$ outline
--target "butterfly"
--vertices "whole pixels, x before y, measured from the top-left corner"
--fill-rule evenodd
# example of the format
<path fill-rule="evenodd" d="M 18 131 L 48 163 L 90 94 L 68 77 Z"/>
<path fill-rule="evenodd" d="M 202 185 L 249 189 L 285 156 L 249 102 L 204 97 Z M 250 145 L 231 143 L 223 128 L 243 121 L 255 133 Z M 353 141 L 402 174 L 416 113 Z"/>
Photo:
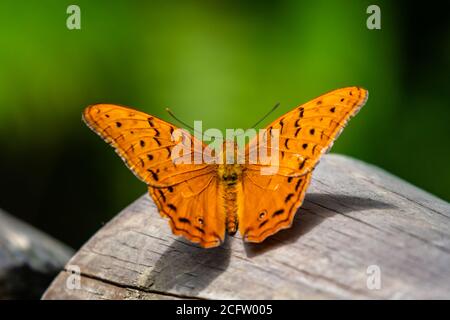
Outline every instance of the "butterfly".
<path fill-rule="evenodd" d="M 127 107 L 110 104 L 97 104 L 87 107 L 83 113 L 83 119 L 88 126 L 112 146 L 135 175 L 148 185 L 148 191 L 163 217 L 168 218 L 172 232 L 206 248 L 219 246 L 224 241 L 226 233 L 233 235 L 239 230 L 244 241 L 258 243 L 281 230 L 290 227 L 298 208 L 302 205 L 312 174 L 322 155 L 328 151 L 351 117 L 355 115 L 365 103 L 368 97 L 368 91 L 360 87 L 352 86 L 331 91 L 295 108 L 277 119 L 265 128 L 268 135 L 277 130 L 279 142 L 277 146 L 268 145 L 272 152 L 278 153 L 279 162 L 276 173 L 263 175 L 260 170 L 269 165 L 259 162 L 239 164 L 196 163 L 187 161 L 176 161 L 182 158 L 174 155 L 175 147 L 180 143 L 190 151 L 181 157 L 192 159 L 209 147 L 185 130 L 176 142 L 173 136 L 178 127 L 157 117 Z M 246 155 L 257 148 L 258 137 L 254 137 L 245 147 Z"/>

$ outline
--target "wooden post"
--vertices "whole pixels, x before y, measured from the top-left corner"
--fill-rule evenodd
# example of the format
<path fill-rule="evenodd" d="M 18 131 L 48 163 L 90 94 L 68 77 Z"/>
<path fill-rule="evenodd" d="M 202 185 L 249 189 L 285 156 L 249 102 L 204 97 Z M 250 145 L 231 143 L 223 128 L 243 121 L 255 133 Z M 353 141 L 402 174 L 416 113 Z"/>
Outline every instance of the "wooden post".
<path fill-rule="evenodd" d="M 378 168 L 344 156 L 326 155 L 316 170 L 304 204 L 297 214 L 292 228 L 280 232 L 260 244 L 244 244 L 239 235 L 228 239 L 223 246 L 213 249 L 202 249 L 172 234 L 167 222 L 161 218 L 149 196 L 144 195 L 124 210 L 89 240 L 67 265 L 80 267 L 80 285 L 78 289 L 67 289 L 67 280 L 74 275 L 66 270 L 61 272 L 44 295 L 43 299 L 165 299 L 187 298 L 198 299 L 294 299 L 329 298 L 348 299 L 359 298 L 380 299 L 450 298 L 450 207 L 448 203 L 409 184 Z"/>

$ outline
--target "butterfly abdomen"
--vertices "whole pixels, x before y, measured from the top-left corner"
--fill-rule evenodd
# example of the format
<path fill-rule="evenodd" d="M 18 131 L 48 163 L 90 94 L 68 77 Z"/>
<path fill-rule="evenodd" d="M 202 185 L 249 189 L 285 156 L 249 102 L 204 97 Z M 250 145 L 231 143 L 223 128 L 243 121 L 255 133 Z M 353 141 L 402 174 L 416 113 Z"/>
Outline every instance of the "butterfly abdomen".
<path fill-rule="evenodd" d="M 238 228 L 238 223 L 237 212 L 238 208 L 237 203 L 238 193 L 236 184 L 224 184 L 224 209 L 226 216 L 226 226 L 228 234 L 233 235 L 235 234 Z"/>
<path fill-rule="evenodd" d="M 242 168 L 238 165 L 224 165 L 219 167 L 219 179 L 222 190 L 224 211 L 226 218 L 226 226 L 228 234 L 234 235 L 238 229 L 238 217 L 239 201 L 241 186 L 241 174 Z"/>

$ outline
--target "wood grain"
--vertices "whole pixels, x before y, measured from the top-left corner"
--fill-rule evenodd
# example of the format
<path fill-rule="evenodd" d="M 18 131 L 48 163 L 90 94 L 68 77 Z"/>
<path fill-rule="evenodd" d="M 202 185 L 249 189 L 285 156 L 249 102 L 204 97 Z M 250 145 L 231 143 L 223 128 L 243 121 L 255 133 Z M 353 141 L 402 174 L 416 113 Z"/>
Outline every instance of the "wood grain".
<path fill-rule="evenodd" d="M 379 299 L 450 298 L 450 207 L 448 203 L 405 182 L 378 168 L 344 156 L 326 155 L 313 174 L 313 182 L 308 191 L 305 202 L 297 214 L 292 228 L 282 231 L 266 240 L 263 244 L 244 244 L 238 235 L 228 239 L 221 248 L 203 249 L 171 234 L 167 221 L 160 217 L 149 195 L 144 195 L 124 210 L 89 240 L 67 265 L 78 265 L 81 270 L 81 289 L 68 290 L 65 283 L 70 272 L 62 271 L 44 295 L 42 299 L 157 299 L 166 298 L 217 299 L 348 299 L 358 298 Z M 381 269 L 381 287 L 376 291 L 367 288 L 367 268 L 373 264 Z"/>

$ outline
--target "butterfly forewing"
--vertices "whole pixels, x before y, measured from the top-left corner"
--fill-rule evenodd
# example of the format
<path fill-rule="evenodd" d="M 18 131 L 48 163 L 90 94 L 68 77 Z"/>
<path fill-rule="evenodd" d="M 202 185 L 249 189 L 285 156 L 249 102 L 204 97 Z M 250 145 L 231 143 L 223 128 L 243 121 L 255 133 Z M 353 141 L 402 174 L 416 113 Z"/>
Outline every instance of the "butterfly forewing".
<path fill-rule="evenodd" d="M 279 160 L 279 167 L 278 174 L 288 176 L 299 176 L 304 174 L 314 168 L 321 156 L 328 151 L 350 118 L 355 115 L 364 104 L 368 96 L 367 90 L 359 87 L 348 87 L 329 92 L 298 107 L 282 116 L 265 128 L 269 134 L 275 129 L 279 132 L 278 148 L 269 146 L 270 151 L 278 152 Z M 258 140 L 254 139 L 247 147 L 247 153 L 254 152 L 258 147 Z M 263 164 L 248 164 L 247 170 L 260 170 Z"/>
<path fill-rule="evenodd" d="M 321 156 L 330 149 L 333 143 L 351 117 L 355 115 L 367 100 L 368 94 L 367 90 L 359 87 L 348 87 L 332 91 L 294 109 L 276 120 L 265 128 L 269 135 L 275 128 L 279 134 L 278 146 L 269 145 L 270 151 L 278 153 L 279 165 L 273 175 L 263 175 L 261 169 L 268 167 L 266 163 L 246 164 L 243 176 L 244 204 L 243 217 L 240 217 L 240 230 L 245 239 L 252 242 L 261 242 L 268 236 L 275 233 L 279 230 L 290 226 L 296 211 L 302 202 L 313 170 L 319 161 Z M 247 147 L 247 154 L 254 151 L 258 146 L 258 142 L 255 138 Z"/>
<path fill-rule="evenodd" d="M 83 114 L 83 119 L 89 127 L 115 148 L 117 152 L 135 175 L 149 186 L 149 192 L 158 207 L 160 214 L 169 218 L 169 222 L 174 234 L 182 236 L 205 247 L 211 247 L 219 245 L 223 240 L 225 231 L 224 214 L 217 202 L 217 192 L 216 169 L 215 165 L 198 164 L 192 163 L 194 154 L 203 151 L 194 149 L 194 145 L 203 145 L 194 143 L 195 138 L 185 130 L 176 142 L 171 135 L 177 128 L 169 123 L 155 117 L 130 108 L 107 104 L 98 104 L 86 108 Z M 187 146 L 190 152 L 174 156 L 172 154 L 177 143 Z M 180 163 L 180 157 L 190 157 L 189 163 Z"/>
<path fill-rule="evenodd" d="M 172 141 L 172 134 L 177 128 L 169 123 L 155 117 L 133 109 L 116 105 L 98 104 L 86 108 L 82 117 L 89 127 L 114 147 L 124 161 L 137 177 L 149 185 L 156 187 L 163 187 L 173 185 L 200 175 L 213 172 L 213 168 L 205 164 L 178 163 L 177 158 L 171 154 L 175 146 L 179 141 Z M 189 157 L 200 151 L 194 150 L 194 143 L 190 143 L 195 139 L 187 131 L 183 131 L 183 135 L 178 139 L 192 146 Z"/>

